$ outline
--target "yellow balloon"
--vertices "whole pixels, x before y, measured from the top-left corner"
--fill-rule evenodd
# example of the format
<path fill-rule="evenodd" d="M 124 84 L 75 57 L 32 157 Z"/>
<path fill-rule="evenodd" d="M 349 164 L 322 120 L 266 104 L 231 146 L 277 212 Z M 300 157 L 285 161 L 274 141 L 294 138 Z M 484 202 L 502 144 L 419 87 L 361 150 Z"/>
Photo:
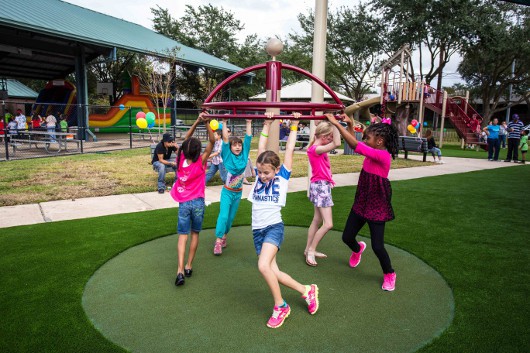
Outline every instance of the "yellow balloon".
<path fill-rule="evenodd" d="M 213 129 L 211 130 L 215 130 L 219 129 L 219 122 L 216 120 L 214 119 L 210 121 L 210 127 Z"/>
<path fill-rule="evenodd" d="M 412 134 L 415 134 L 417 130 L 414 128 L 410 131 Z"/>
<path fill-rule="evenodd" d="M 143 129 L 147 128 L 148 124 L 145 118 L 140 118 L 136 120 L 136 122 L 137 126 L 141 129 Z"/>

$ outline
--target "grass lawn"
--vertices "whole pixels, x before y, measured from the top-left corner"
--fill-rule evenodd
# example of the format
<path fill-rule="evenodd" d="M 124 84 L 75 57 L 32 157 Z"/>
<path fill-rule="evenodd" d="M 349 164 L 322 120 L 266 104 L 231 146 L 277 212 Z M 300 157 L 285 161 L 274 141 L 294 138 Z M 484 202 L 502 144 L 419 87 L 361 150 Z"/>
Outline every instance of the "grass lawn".
<path fill-rule="evenodd" d="M 482 149 L 477 150 L 475 149 L 462 149 L 458 143 L 458 145 L 454 144 L 444 144 L 442 150 L 442 156 L 453 157 L 467 158 L 488 159 L 488 152 Z M 505 160 L 507 153 L 507 149 L 501 149 L 499 153 L 499 160 Z M 519 159 L 521 155 L 519 152 Z"/>
<path fill-rule="evenodd" d="M 398 218 L 387 225 L 387 242 L 413 253 L 441 273 L 453 290 L 455 301 L 455 314 L 453 323 L 442 335 L 418 351 L 423 352 L 524 352 L 528 350 L 530 333 L 528 295 L 530 275 L 527 270 L 530 257 L 528 246 L 528 223 L 522 196 L 530 178 L 530 166 L 517 167 L 394 182 L 393 204 Z M 84 286 L 94 272 L 107 261 L 129 247 L 175 232 L 176 215 L 173 209 L 9 228 L 0 230 L 0 352 L 123 352 L 120 348 L 104 339 L 88 320 L 80 304 Z M 312 217 L 312 208 L 304 193 L 289 194 L 283 217 L 287 225 L 307 227 Z M 353 200 L 354 186 L 334 189 L 334 229 L 341 231 Z M 250 203 L 242 202 L 234 225 L 250 225 Z M 213 228 L 219 205 L 215 204 L 207 208 L 204 227 Z M 365 339 L 384 339 L 385 332 L 378 332 Z M 502 187 L 491 188 L 494 180 L 502 181 Z M 241 348 L 248 341 L 255 337 L 241 337 Z M 208 246 L 214 239 L 203 239 L 201 247 Z M 254 264 L 249 264 L 249 271 L 257 272 Z M 333 342 L 329 342 L 329 351 L 333 352 Z M 397 291 L 407 289 L 399 286 L 399 278 Z M 368 234 L 365 228 L 360 234 Z M 329 242 L 339 239 L 324 239 Z"/>
<path fill-rule="evenodd" d="M 57 200 L 74 199 L 88 197 L 156 191 L 156 174 L 153 170 L 150 161 L 148 148 L 118 151 L 102 154 L 88 154 L 49 158 L 22 160 L 0 163 L 0 207 Z M 359 172 L 364 157 L 347 155 L 330 155 L 331 166 L 334 174 L 354 172 Z M 304 151 L 295 153 L 292 177 L 306 176 L 308 160 Z M 403 168 L 424 165 L 421 161 L 398 159 L 392 163 L 392 168 Z M 208 184 L 215 185 L 222 184 L 218 173 Z M 168 173 L 166 177 L 166 183 L 170 186 L 174 178 L 174 173 Z M 250 156 L 254 162 L 256 158 L 256 151 L 251 151 Z"/>

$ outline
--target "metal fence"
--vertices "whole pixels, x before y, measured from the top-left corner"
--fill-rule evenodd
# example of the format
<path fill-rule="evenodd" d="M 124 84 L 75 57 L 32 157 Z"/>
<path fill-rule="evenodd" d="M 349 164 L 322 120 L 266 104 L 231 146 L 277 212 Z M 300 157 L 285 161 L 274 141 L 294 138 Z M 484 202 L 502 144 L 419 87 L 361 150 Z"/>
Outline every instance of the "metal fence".
<path fill-rule="evenodd" d="M 42 103 L 22 106 L 27 116 L 25 129 L 10 126 L 4 119 L 8 110 L 4 101 L 0 105 L 2 125 L 0 125 L 0 161 L 47 157 L 85 153 L 99 153 L 126 149 L 141 148 L 147 147 L 160 141 L 164 132 L 170 132 L 177 141 L 183 139 L 191 124 L 195 121 L 201 110 L 184 108 L 168 109 L 160 114 L 156 114 L 156 124 L 150 128 L 139 128 L 136 123 L 136 113 L 141 112 L 146 112 L 152 109 L 144 105 L 130 106 L 82 106 L 75 104 L 48 104 Z M 246 124 L 240 120 L 228 120 L 228 125 L 231 129 L 234 136 L 245 136 Z M 57 117 L 63 116 L 68 126 L 47 127 L 44 119 L 50 115 Z M 87 127 L 77 125 L 77 115 L 84 110 L 91 116 Z M 458 142 L 459 138 L 454 130 L 447 130 L 444 134 L 444 142 Z M 207 139 L 206 130 L 203 125 L 199 125 L 196 130 L 196 135 L 203 140 Z M 257 137 L 263 125 L 258 121 L 253 121 L 252 126 L 253 135 Z M 435 138 L 438 139 L 439 131 L 434 131 Z M 174 111 L 174 118 L 170 119 Z M 170 121 L 176 123 L 171 126 Z M 165 120 L 167 125 L 163 126 Z"/>

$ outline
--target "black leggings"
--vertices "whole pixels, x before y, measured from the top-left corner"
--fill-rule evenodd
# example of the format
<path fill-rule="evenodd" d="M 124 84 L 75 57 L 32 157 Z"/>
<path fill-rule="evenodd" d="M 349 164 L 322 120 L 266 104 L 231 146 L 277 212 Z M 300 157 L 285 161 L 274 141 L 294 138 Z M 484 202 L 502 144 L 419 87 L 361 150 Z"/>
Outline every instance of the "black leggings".
<path fill-rule="evenodd" d="M 342 237 L 343 242 L 354 252 L 360 252 L 360 246 L 356 240 L 356 236 L 364 225 L 368 223 L 370 230 L 372 249 L 378 258 L 384 274 L 395 272 L 392 267 L 390 258 L 384 246 L 384 234 L 385 222 L 375 222 L 369 221 L 364 218 L 357 215 L 351 210 L 345 226 Z"/>

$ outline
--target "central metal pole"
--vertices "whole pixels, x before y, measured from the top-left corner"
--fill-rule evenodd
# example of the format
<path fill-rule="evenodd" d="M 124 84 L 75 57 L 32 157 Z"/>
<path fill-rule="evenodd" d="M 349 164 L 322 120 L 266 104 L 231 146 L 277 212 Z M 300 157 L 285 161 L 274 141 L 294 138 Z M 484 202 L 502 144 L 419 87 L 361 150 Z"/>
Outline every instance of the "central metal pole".
<path fill-rule="evenodd" d="M 315 17 L 314 30 L 313 53 L 312 74 L 325 81 L 326 38 L 327 32 L 327 24 L 328 0 L 315 0 Z M 324 92 L 323 87 L 313 81 L 312 83 L 311 102 L 316 103 L 322 103 L 324 100 Z M 316 126 L 314 121 L 310 120 L 310 140 L 313 138 Z M 309 192 L 309 187 L 311 172 L 311 168 L 308 163 L 308 194 Z M 316 114 L 321 114 L 321 112 L 316 112 Z"/>

